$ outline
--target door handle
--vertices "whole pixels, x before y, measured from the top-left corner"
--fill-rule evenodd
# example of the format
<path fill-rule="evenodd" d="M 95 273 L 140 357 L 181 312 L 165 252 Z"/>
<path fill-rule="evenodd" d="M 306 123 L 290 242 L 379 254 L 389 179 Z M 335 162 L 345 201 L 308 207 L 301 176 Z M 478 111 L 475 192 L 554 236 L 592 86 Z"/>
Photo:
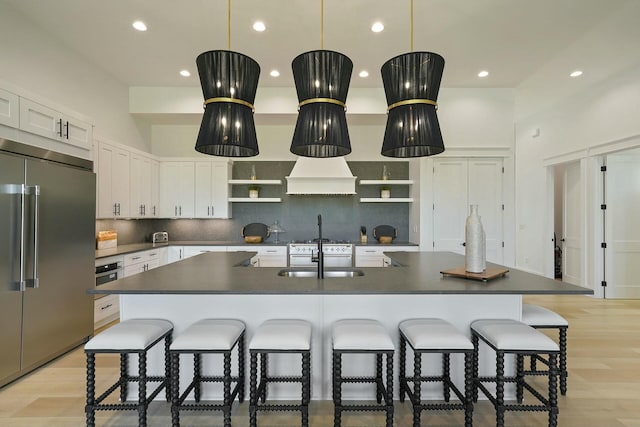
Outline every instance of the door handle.
<path fill-rule="evenodd" d="M 38 258 L 39 236 L 39 207 L 40 185 L 35 185 L 31 187 L 34 197 L 34 220 L 33 227 L 34 225 L 33 258 L 33 271 L 32 288 L 39 288 L 38 267 Z"/>
<path fill-rule="evenodd" d="M 63 129 L 62 131 L 63 126 L 62 123 L 62 119 L 59 119 L 57 123 L 59 127 L 58 134 L 61 139 L 63 136 Z"/>

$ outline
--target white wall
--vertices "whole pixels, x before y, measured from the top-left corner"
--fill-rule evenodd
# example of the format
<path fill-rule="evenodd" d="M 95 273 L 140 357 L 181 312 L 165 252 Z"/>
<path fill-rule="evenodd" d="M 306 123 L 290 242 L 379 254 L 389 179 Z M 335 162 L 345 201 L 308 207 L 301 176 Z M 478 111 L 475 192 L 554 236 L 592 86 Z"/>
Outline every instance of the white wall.
<path fill-rule="evenodd" d="M 446 148 L 472 149 L 493 148 L 498 147 L 512 149 L 514 137 L 514 89 L 473 89 L 443 88 L 440 93 L 438 115 Z M 370 114 L 362 113 L 347 116 L 352 147 L 352 153 L 345 158 L 349 161 L 393 161 L 393 159 L 381 156 L 380 151 L 384 134 L 386 117 L 373 108 Z M 297 116 L 291 114 L 279 114 L 273 118 L 266 114 L 256 114 L 256 129 L 260 154 L 251 160 L 296 160 L 289 150 Z M 194 147 L 200 125 L 153 125 L 152 130 L 152 152 L 158 156 L 187 157 L 195 155 Z M 184 106 L 184 110 L 174 110 L 179 107 L 174 105 L 173 114 L 194 115 L 190 110 L 192 104 L 178 103 Z M 141 114 L 157 112 L 144 110 L 145 106 L 136 101 L 135 112 Z M 350 104 L 356 105 L 362 100 L 356 97 L 359 92 L 355 92 L 354 99 L 349 99 Z M 296 104 L 294 98 L 290 103 L 293 109 Z M 263 104 L 269 104 L 270 99 L 263 99 Z M 160 104 L 154 103 L 149 108 L 155 108 Z M 277 97 L 277 93 L 271 92 L 273 98 Z M 133 100 L 137 99 L 135 90 Z"/>
<path fill-rule="evenodd" d="M 60 107 L 77 112 L 87 117 L 95 126 L 93 134 L 147 151 L 150 149 L 144 127 L 139 127 L 128 112 L 128 87 L 58 42 L 53 38 L 4 3 L 0 9 L 0 79 L 37 96 L 40 102 L 49 101 L 55 107 Z"/>
<path fill-rule="evenodd" d="M 564 100 L 542 112 L 518 121 L 516 125 L 516 210 L 517 232 L 516 265 L 544 274 L 548 227 L 546 218 L 551 209 L 546 192 L 549 187 L 546 165 L 593 156 L 634 144 L 640 135 L 640 67 L 635 67 L 594 85 L 588 90 Z M 594 224 L 594 210 L 592 204 L 598 202 L 591 195 L 595 190 L 592 179 L 587 179 L 586 186 L 587 199 L 592 200 L 585 213 L 587 224 Z M 587 226 L 587 244 L 593 244 L 597 230 L 595 226 Z M 526 98 L 517 96 L 517 103 L 526 102 Z M 587 265 L 593 265 L 596 260 L 586 259 Z M 593 176 L 594 171 L 588 171 L 587 177 Z M 587 254 L 595 252 L 587 248 Z M 535 136 L 537 128 L 540 135 Z M 585 284 L 593 286 L 595 282 Z"/>

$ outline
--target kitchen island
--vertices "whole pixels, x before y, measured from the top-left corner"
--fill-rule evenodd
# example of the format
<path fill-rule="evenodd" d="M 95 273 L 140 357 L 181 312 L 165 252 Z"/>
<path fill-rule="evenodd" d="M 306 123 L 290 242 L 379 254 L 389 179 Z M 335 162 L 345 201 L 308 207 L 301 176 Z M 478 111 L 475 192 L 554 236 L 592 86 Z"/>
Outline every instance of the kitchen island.
<path fill-rule="evenodd" d="M 204 318 L 238 318 L 246 323 L 248 341 L 257 326 L 269 318 L 296 318 L 309 320 L 314 326 L 312 341 L 312 398 L 317 399 L 330 399 L 331 326 L 336 320 L 347 318 L 372 318 L 381 321 L 397 342 L 397 325 L 402 320 L 419 317 L 438 317 L 448 320 L 467 334 L 472 320 L 483 318 L 502 318 L 521 319 L 522 294 L 593 294 L 591 290 L 510 268 L 506 276 L 487 282 L 475 281 L 441 276 L 440 271 L 464 265 L 464 257 L 453 253 L 425 252 L 388 252 L 396 267 L 359 269 L 364 274 L 360 277 L 315 279 L 279 276 L 280 268 L 253 268 L 245 265 L 255 252 L 210 252 L 100 286 L 91 293 L 120 295 L 121 320 L 133 318 L 165 318 L 174 323 L 176 337 L 191 323 Z M 374 363 L 355 356 L 349 361 L 345 359 L 345 372 L 355 375 L 369 374 Z M 298 367 L 300 362 L 290 355 L 284 355 L 269 364 L 276 373 L 290 373 L 292 365 Z M 299 396 L 299 389 L 285 385 L 273 387 L 272 397 L 287 399 Z M 354 385 L 343 392 L 345 398 L 370 398 L 364 388 Z M 462 383 L 462 360 L 452 357 L 452 376 L 455 382 Z M 150 355 L 149 366 L 156 372 L 162 372 L 162 353 L 158 351 Z M 492 370 L 492 356 L 481 353 L 481 373 Z M 219 398 L 221 391 L 212 387 L 204 391 L 203 398 Z M 437 398 L 440 392 L 436 389 L 425 388 L 424 398 Z M 190 362 L 185 359 L 180 372 L 191 372 Z M 216 370 L 210 360 L 204 368 Z M 181 378 L 181 383 L 186 384 L 188 378 Z"/>

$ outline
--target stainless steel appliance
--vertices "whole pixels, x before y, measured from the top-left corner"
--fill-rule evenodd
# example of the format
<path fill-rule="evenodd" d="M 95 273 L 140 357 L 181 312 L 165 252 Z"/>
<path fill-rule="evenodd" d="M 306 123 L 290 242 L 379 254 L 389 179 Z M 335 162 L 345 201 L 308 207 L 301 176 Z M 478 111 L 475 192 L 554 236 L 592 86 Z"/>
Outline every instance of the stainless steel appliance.
<path fill-rule="evenodd" d="M 123 268 L 122 263 L 122 257 L 108 257 L 95 260 L 95 285 L 98 286 L 117 280 L 122 277 Z"/>
<path fill-rule="evenodd" d="M 5 140 L 0 138 L 0 325 L 0 341 L 2 348 L 0 355 L 0 387 L 36 368 L 85 341 L 93 332 L 93 297 L 86 292 L 94 286 L 95 236 L 95 175 L 91 172 L 92 162 Z"/>
<path fill-rule="evenodd" d="M 164 231 L 166 232 L 154 232 L 152 235 L 152 243 L 167 243 L 169 239 L 168 234 L 168 232 Z"/>
<path fill-rule="evenodd" d="M 324 267 L 351 267 L 353 263 L 353 245 L 348 242 L 329 240 L 325 240 L 322 245 L 324 257 Z M 293 267 L 298 266 L 314 266 L 317 264 L 312 261 L 313 256 L 317 255 L 318 244 L 312 240 L 306 241 L 298 241 L 289 243 L 289 266 Z"/>

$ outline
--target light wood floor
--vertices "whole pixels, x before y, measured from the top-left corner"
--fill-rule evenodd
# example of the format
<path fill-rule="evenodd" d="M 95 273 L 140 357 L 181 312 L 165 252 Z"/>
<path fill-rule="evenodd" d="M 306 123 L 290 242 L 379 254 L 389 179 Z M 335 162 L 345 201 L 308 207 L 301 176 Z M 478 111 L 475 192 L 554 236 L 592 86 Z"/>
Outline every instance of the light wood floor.
<path fill-rule="evenodd" d="M 588 297 L 552 296 L 526 297 L 524 301 L 543 305 L 560 313 L 569 320 L 569 388 L 567 396 L 559 398 L 559 427 L 640 427 L 640 300 L 599 300 Z M 83 410 L 85 393 L 85 359 L 81 349 L 77 349 L 32 374 L 0 390 L 0 426 L 23 427 L 68 427 L 83 426 L 85 422 Z M 98 412 L 97 426 L 137 426 L 137 416 L 132 412 Z M 435 414 L 423 413 L 422 426 L 450 427 L 463 425 L 463 417 L 458 413 L 439 412 Z M 543 413 L 509 414 L 505 417 L 507 427 L 543 427 L 547 425 L 546 417 Z M 313 402 L 311 406 L 310 425 L 314 427 L 331 426 L 333 421 L 332 402 Z M 218 414 L 199 413 L 193 416 L 187 413 L 182 418 L 182 426 L 222 426 L 222 419 Z M 376 415 L 359 414 L 343 417 L 343 427 L 384 426 L 383 417 Z M 149 411 L 149 426 L 167 426 L 171 425 L 168 404 L 161 402 L 152 404 Z M 299 426 L 298 415 L 259 414 L 259 426 Z M 495 425 L 494 413 L 488 402 L 480 402 L 475 406 L 474 427 L 487 427 Z M 396 402 L 395 426 L 411 426 L 411 411 L 408 403 Z M 117 359 L 114 357 L 98 379 L 98 388 L 117 378 Z M 248 426 L 247 402 L 234 408 L 233 427 Z M 107 370 L 112 377 L 106 378 Z"/>

